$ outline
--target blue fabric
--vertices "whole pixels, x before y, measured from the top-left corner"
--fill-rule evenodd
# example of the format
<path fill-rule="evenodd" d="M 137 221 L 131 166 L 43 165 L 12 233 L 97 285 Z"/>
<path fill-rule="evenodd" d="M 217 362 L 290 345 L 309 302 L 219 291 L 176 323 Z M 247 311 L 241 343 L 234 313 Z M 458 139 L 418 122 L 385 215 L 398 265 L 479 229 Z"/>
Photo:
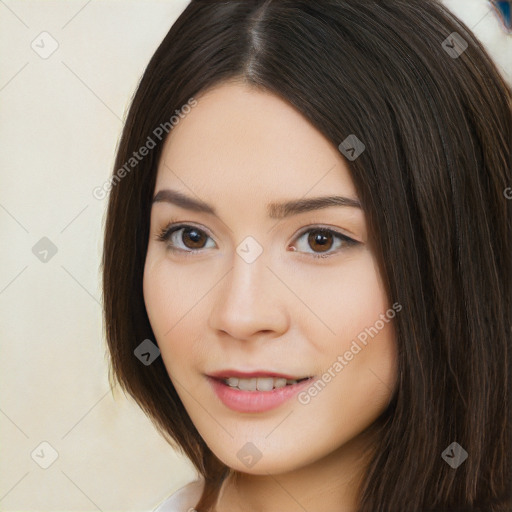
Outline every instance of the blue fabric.
<path fill-rule="evenodd" d="M 511 1 L 509 0 L 504 1 L 494 0 L 494 4 L 502 16 L 504 23 L 506 27 L 510 32 L 512 30 L 511 21 Z"/>

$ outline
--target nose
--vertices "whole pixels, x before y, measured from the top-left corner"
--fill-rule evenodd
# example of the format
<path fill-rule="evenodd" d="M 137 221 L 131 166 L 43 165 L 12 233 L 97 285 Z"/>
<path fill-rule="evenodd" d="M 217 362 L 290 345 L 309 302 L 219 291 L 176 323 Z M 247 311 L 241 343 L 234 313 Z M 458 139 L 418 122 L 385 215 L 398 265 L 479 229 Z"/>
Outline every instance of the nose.
<path fill-rule="evenodd" d="M 286 288 L 268 267 L 263 253 L 255 262 L 248 263 L 236 253 L 233 260 L 233 266 L 221 281 L 217 287 L 213 306 L 211 310 L 208 325 L 218 333 L 222 332 L 235 339 L 245 340 L 280 337 L 289 327 L 289 312 L 285 301 L 292 299 L 286 293 Z"/>

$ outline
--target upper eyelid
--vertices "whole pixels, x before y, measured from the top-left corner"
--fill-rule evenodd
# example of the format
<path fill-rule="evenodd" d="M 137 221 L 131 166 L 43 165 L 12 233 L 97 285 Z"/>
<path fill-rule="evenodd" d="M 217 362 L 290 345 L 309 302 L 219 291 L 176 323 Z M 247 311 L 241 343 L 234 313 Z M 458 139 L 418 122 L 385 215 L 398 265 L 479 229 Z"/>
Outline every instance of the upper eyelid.
<path fill-rule="evenodd" d="M 348 238 L 352 238 L 355 236 L 344 233 L 342 229 L 321 224 L 311 224 L 300 229 L 296 237 L 302 235 L 307 232 L 315 229 L 320 230 L 324 230 L 332 232 L 339 235 L 344 236 Z"/>

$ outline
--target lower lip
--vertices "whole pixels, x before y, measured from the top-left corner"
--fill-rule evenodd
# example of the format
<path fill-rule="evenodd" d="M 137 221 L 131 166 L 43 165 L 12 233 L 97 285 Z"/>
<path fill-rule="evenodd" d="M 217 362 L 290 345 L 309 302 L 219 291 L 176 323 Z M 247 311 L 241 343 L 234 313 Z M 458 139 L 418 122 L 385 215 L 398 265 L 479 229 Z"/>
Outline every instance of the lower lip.
<path fill-rule="evenodd" d="M 214 391 L 225 406 L 237 412 L 250 413 L 255 413 L 264 412 L 278 407 L 311 384 L 313 378 L 308 379 L 296 384 L 290 385 L 270 391 L 244 391 L 230 387 L 222 381 L 211 377 L 207 377 Z"/>

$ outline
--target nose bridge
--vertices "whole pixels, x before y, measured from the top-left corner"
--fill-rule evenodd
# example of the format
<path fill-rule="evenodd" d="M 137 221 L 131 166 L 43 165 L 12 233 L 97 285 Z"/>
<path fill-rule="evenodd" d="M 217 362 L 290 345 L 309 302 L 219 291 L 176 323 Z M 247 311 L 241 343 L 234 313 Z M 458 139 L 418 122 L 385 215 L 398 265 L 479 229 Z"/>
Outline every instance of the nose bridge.
<path fill-rule="evenodd" d="M 286 328 L 287 315 L 283 296 L 279 290 L 278 282 L 267 267 L 269 262 L 265 251 L 257 255 L 252 241 L 246 240 L 237 247 L 237 253 L 233 255 L 233 264 L 231 269 L 222 281 L 211 312 L 210 321 L 210 328 L 227 332 L 234 338 L 245 339 L 260 331 L 280 331 Z"/>

